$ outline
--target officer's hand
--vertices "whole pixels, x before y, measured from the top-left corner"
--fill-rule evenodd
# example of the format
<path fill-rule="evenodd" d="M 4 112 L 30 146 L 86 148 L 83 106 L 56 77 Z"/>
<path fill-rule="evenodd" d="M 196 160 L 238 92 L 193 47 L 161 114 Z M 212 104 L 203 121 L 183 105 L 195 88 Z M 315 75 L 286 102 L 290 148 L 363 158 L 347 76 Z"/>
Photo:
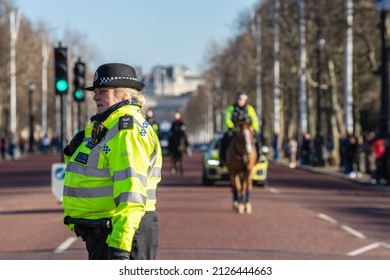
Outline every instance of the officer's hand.
<path fill-rule="evenodd" d="M 72 156 L 73 154 L 77 149 L 83 141 L 85 137 L 85 132 L 83 131 L 79 131 L 72 139 L 69 144 L 69 145 L 65 147 L 64 152 L 64 154 L 68 156 Z"/>
<path fill-rule="evenodd" d="M 129 260 L 130 258 L 130 252 L 118 248 L 110 247 L 108 249 L 108 260 Z"/>

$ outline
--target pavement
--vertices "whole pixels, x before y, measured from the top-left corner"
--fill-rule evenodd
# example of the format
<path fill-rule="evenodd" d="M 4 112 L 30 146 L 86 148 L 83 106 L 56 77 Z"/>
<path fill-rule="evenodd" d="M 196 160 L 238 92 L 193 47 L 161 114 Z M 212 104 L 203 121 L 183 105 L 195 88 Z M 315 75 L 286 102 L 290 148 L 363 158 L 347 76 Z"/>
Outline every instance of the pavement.
<path fill-rule="evenodd" d="M 345 174 L 340 171 L 338 166 L 325 165 L 323 167 L 307 165 L 302 165 L 298 164 L 293 167 L 291 167 L 286 159 L 277 160 L 271 159 L 270 162 L 274 164 L 283 165 L 292 168 L 297 168 L 311 172 L 319 173 L 335 177 L 342 179 L 351 181 L 369 186 L 373 188 L 380 189 L 390 191 L 390 185 L 383 184 L 377 183 L 373 183 L 370 175 L 365 173 L 357 173 L 353 172 L 349 174 Z"/>

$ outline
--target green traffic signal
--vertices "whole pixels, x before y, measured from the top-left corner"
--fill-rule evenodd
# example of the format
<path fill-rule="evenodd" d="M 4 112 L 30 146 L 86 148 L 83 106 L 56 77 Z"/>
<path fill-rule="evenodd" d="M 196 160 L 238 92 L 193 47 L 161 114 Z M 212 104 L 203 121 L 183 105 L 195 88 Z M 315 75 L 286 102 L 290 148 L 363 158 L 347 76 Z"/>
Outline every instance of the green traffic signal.
<path fill-rule="evenodd" d="M 73 94 L 75 101 L 76 101 L 80 102 L 84 100 L 84 92 L 80 89 L 76 89 L 78 90 L 75 90 Z"/>
<path fill-rule="evenodd" d="M 68 88 L 68 82 L 65 80 L 58 80 L 56 83 L 56 89 L 60 92 L 65 92 Z"/>

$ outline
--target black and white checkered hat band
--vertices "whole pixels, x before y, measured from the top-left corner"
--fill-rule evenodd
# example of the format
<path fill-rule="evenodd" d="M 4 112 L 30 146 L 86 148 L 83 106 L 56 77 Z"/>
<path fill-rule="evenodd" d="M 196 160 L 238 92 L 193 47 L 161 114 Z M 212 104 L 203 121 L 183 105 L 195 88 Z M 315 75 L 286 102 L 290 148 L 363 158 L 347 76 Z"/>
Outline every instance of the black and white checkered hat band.
<path fill-rule="evenodd" d="M 137 81 L 137 79 L 130 77 L 104 77 L 100 78 L 100 85 L 102 85 L 111 81 L 116 80 L 132 80 Z"/>

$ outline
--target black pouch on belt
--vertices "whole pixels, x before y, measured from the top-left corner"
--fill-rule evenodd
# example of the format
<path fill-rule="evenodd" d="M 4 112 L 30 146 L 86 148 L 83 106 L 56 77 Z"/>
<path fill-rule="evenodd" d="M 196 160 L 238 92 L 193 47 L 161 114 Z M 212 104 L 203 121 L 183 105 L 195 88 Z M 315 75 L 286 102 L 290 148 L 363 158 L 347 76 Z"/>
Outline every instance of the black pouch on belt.
<path fill-rule="evenodd" d="M 93 232 L 94 230 L 93 228 L 89 228 L 84 226 L 78 225 L 76 224 L 74 227 L 74 231 L 77 236 L 77 237 L 81 237 L 82 240 L 85 241 L 88 234 Z"/>

